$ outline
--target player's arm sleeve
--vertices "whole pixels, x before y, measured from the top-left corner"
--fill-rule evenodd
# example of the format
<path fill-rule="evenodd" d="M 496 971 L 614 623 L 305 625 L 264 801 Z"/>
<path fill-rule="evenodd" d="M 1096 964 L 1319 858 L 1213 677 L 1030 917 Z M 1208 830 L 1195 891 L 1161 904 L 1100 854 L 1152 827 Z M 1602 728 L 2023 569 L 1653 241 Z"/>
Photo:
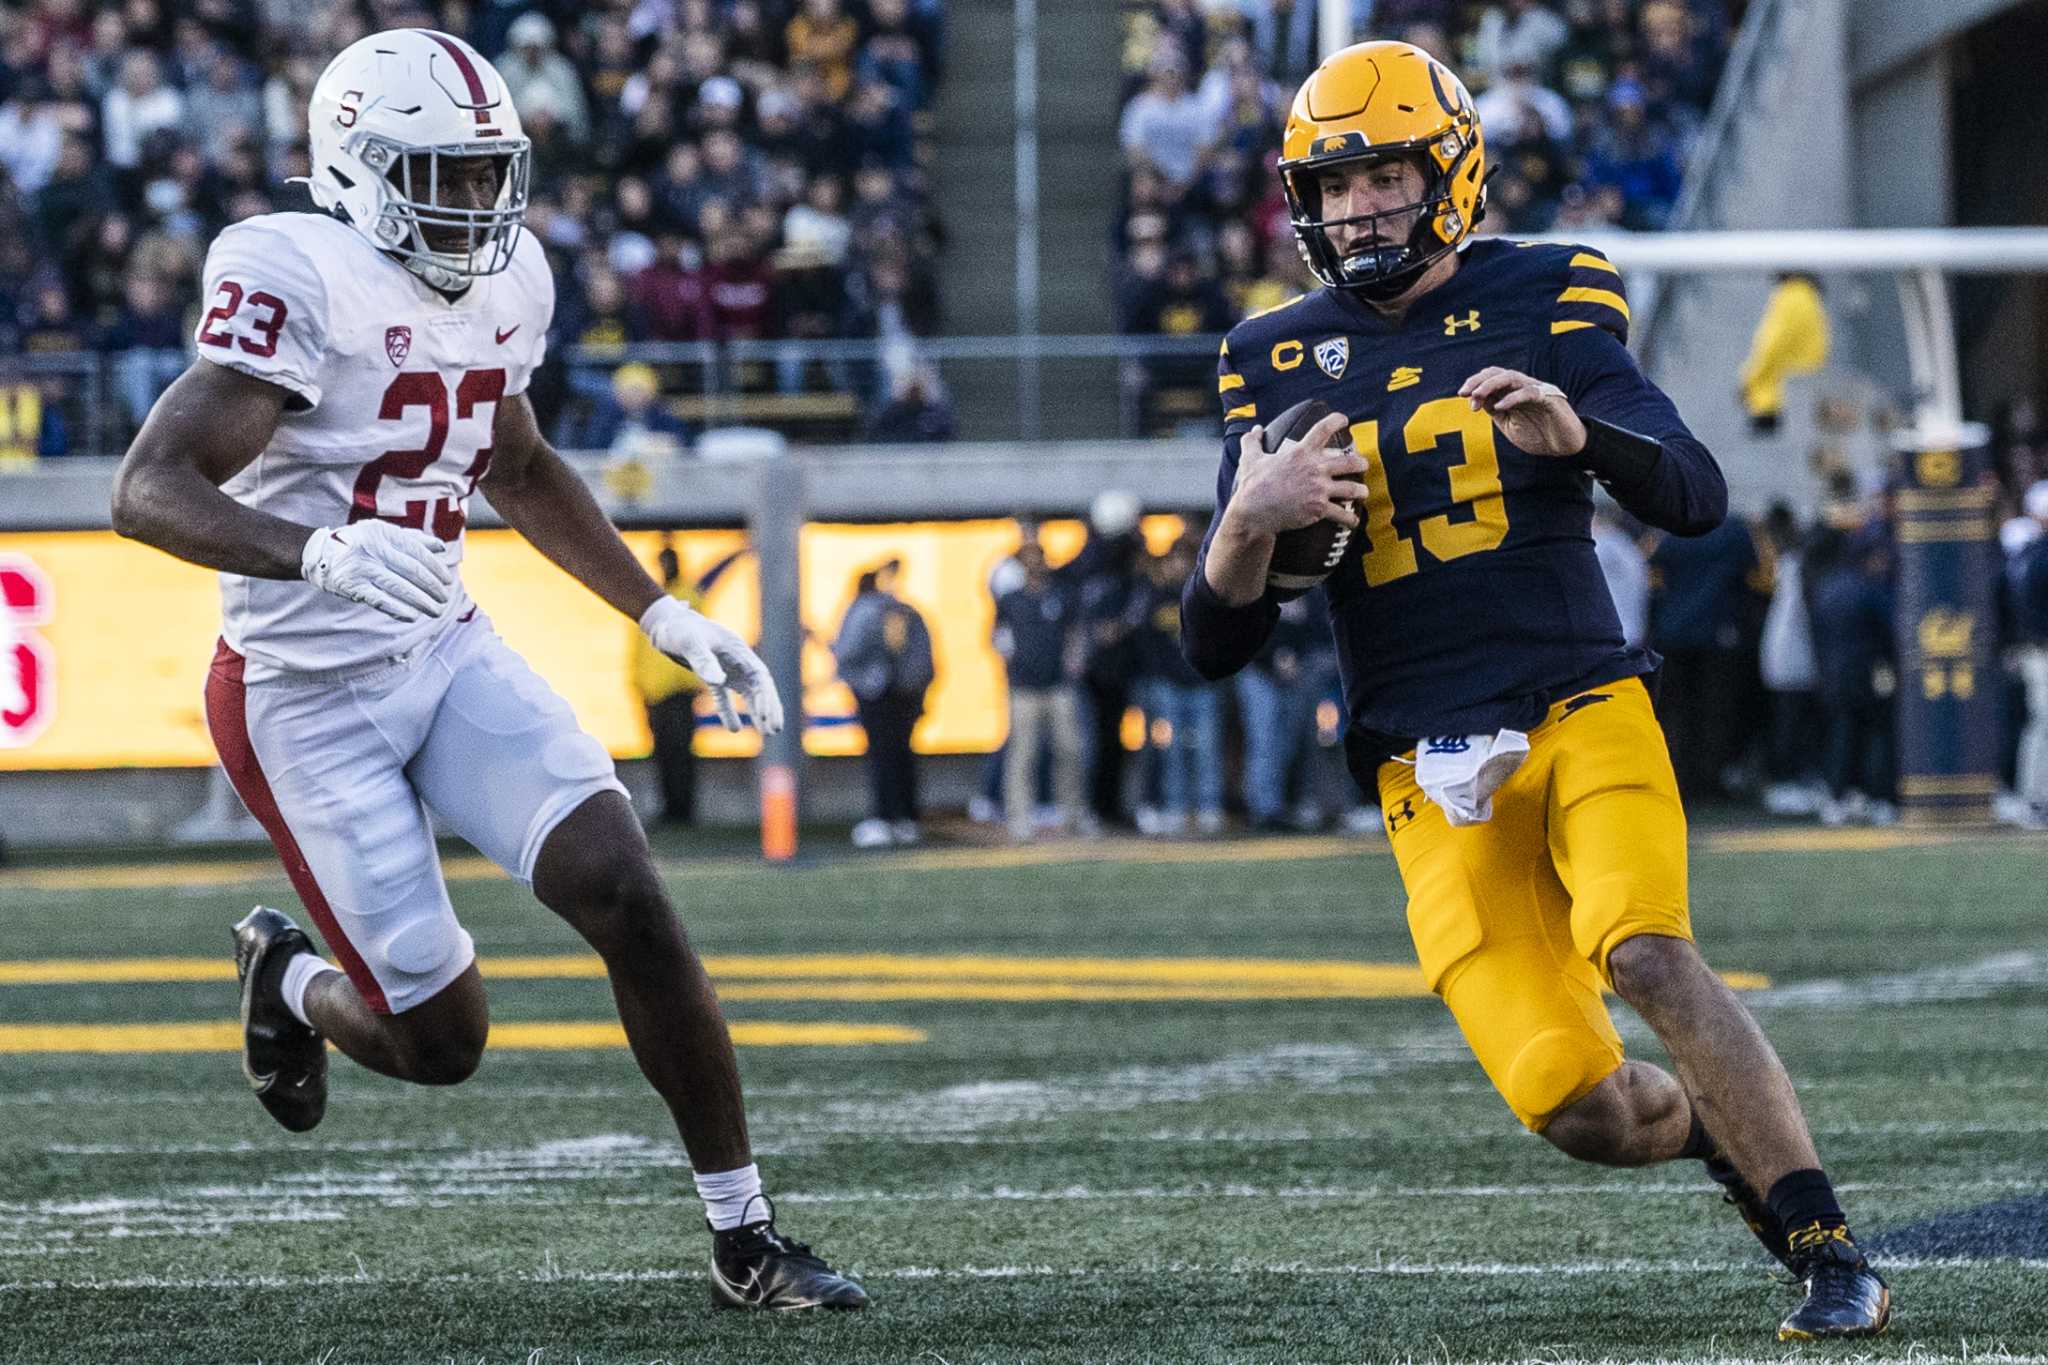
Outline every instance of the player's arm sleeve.
<path fill-rule="evenodd" d="M 1700 535 L 1720 524 L 1727 511 L 1726 481 L 1710 452 L 1690 432 L 1666 395 L 1644 376 L 1625 346 L 1630 317 L 1619 273 L 1598 253 L 1579 247 L 1570 258 L 1550 324 L 1547 378 L 1561 386 L 1587 429 L 1587 446 L 1578 458 L 1579 465 L 1600 480 L 1620 504 L 1644 523 L 1681 535 Z"/>
<path fill-rule="evenodd" d="M 294 408 L 311 409 L 321 401 L 320 369 L 328 342 L 328 297 L 324 280 L 304 250 L 286 234 L 242 224 L 223 230 L 208 253 L 204 271 L 203 311 L 195 332 L 195 352 L 204 359 L 287 389 L 297 398 Z"/>
<path fill-rule="evenodd" d="M 1219 363 L 1219 392 L 1225 415 L 1225 436 L 1217 486 L 1216 505 L 1193 572 L 1182 592 L 1180 648 L 1192 667 L 1206 679 L 1216 680 L 1240 671 L 1258 654 L 1279 618 L 1279 605 L 1270 592 L 1249 603 L 1237 606 L 1224 601 L 1207 582 L 1206 565 L 1209 550 L 1237 479 L 1237 444 L 1257 421 L 1256 403 L 1231 360 L 1226 340 Z"/>

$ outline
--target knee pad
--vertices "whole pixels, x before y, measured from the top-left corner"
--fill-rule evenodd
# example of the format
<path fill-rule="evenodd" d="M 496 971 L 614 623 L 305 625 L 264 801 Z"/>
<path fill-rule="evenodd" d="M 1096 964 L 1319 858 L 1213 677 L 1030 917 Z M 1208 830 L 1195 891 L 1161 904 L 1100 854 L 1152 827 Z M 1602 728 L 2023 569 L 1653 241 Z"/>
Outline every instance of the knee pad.
<path fill-rule="evenodd" d="M 472 937 L 449 915 L 420 917 L 410 920 L 386 936 L 379 946 L 382 964 L 377 974 L 393 1012 L 404 1012 L 432 998 L 463 973 L 476 958 Z"/>
<path fill-rule="evenodd" d="M 1502 1085 L 1503 1096 L 1521 1121 L 1533 1131 L 1541 1132 L 1552 1116 L 1589 1092 L 1621 1064 L 1620 1054 L 1603 1039 L 1586 1029 L 1554 1028 L 1535 1033 L 1522 1046 L 1508 1066 Z"/>

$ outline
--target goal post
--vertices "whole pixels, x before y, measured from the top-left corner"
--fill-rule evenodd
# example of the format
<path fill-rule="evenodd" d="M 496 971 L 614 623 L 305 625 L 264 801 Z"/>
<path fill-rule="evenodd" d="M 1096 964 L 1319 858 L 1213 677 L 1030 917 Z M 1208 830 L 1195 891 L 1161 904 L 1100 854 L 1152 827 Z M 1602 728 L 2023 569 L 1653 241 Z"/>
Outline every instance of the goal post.
<path fill-rule="evenodd" d="M 1905 331 L 1912 421 L 1895 439 L 1892 471 L 1898 780 L 1901 811 L 1913 824 L 1968 823 L 1987 820 L 1999 780 L 2001 706 L 1997 630 L 2000 563 L 1987 429 L 1964 418 L 1956 324 L 1948 290 L 1952 274 L 2048 274 L 2048 228 L 1930 228 L 1642 233 L 1592 232 L 1571 239 L 1602 250 L 1626 276 L 1647 277 L 1650 287 L 1637 291 L 1638 342 L 1654 347 L 1674 276 L 1787 273 L 1889 275 L 1897 289 Z"/>

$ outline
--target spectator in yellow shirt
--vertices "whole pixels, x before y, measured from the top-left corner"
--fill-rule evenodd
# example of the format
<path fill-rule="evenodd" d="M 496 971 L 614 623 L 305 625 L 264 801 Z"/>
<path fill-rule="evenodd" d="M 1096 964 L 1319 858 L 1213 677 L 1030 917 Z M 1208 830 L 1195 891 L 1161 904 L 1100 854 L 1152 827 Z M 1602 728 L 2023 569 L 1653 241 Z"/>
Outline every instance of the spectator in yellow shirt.
<path fill-rule="evenodd" d="M 1828 320 L 1817 283 L 1811 275 L 1790 272 L 1780 275 L 1752 340 L 1751 348 L 1740 374 L 1741 397 L 1753 429 L 1761 433 L 1775 432 L 1783 409 L 1786 378 L 1813 373 L 1826 363 L 1829 345 Z"/>
<path fill-rule="evenodd" d="M 835 103 L 845 101 L 852 82 L 853 64 L 860 32 L 853 17 L 843 13 L 839 0 L 804 0 L 802 8 L 785 26 L 785 40 L 791 67 L 813 66 L 822 74 L 829 98 Z"/>
<path fill-rule="evenodd" d="M 667 826 L 687 826 L 694 823 L 695 803 L 694 738 L 697 718 L 694 703 L 703 686 L 696 674 L 655 649 L 640 630 L 633 631 L 632 681 L 644 704 L 653 743 L 653 757 L 662 794 L 662 808 L 656 823 Z M 679 557 L 673 547 L 660 550 L 659 565 L 665 590 L 694 609 L 702 610 L 703 596 L 681 573 Z"/>

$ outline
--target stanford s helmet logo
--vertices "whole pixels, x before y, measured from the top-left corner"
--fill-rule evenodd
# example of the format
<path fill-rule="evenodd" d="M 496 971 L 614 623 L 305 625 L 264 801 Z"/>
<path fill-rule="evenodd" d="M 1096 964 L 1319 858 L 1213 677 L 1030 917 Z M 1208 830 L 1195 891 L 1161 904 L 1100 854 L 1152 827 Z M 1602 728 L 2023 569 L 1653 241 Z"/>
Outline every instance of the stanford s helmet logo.
<path fill-rule="evenodd" d="M 410 352 L 412 344 L 412 333 L 410 327 L 405 325 L 396 325 L 387 328 L 385 336 L 385 348 L 387 356 L 395 367 L 402 367 Z"/>

